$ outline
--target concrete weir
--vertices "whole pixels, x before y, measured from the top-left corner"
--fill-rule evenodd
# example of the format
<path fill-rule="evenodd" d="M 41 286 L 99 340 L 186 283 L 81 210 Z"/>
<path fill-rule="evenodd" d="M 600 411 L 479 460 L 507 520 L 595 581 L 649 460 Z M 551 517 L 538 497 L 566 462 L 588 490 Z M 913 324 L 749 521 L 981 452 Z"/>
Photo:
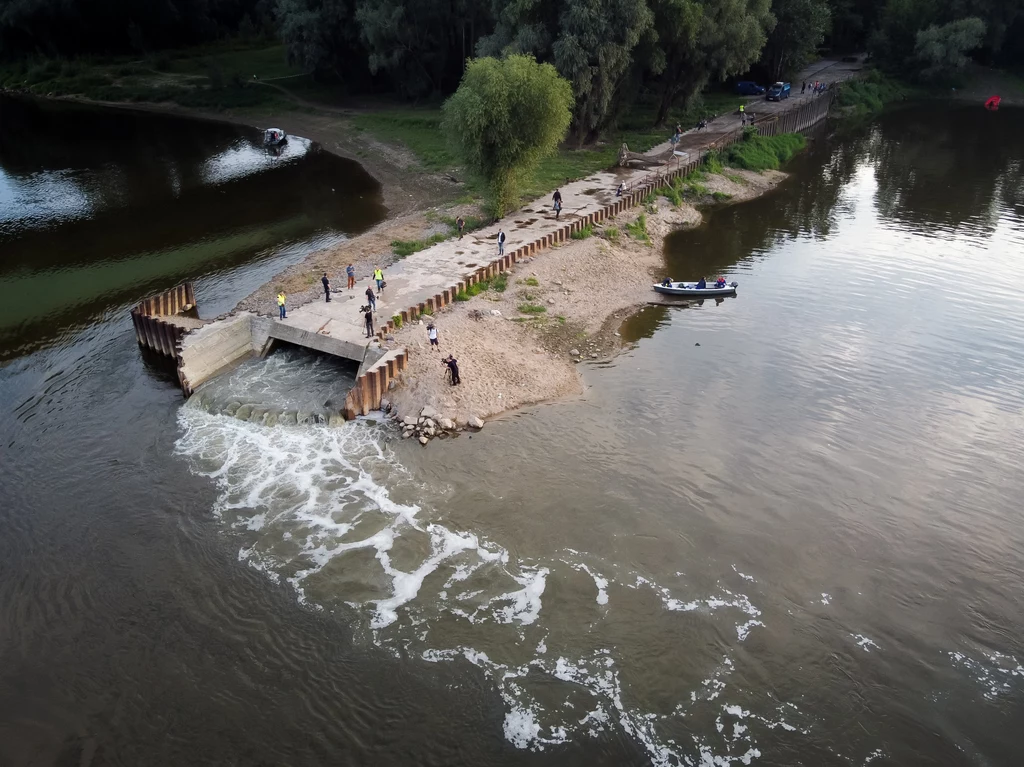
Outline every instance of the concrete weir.
<path fill-rule="evenodd" d="M 289 310 L 287 319 L 264 317 L 247 312 L 234 312 L 210 321 L 197 319 L 193 287 L 187 283 L 139 304 L 131 312 L 139 342 L 177 360 L 179 380 L 186 395 L 190 395 L 198 386 L 253 355 L 265 355 L 277 340 L 360 363 L 355 384 L 347 396 L 342 414 L 347 420 L 379 408 L 384 395 L 407 367 L 407 349 L 386 350 L 382 344 L 394 329 L 450 304 L 467 287 L 511 269 L 515 263 L 568 240 L 574 232 L 606 220 L 644 201 L 648 195 L 701 167 L 711 150 L 720 150 L 741 139 L 744 131 L 737 126 L 724 132 L 699 134 L 703 142 L 682 152 L 666 142 L 647 153 L 657 167 L 639 170 L 623 168 L 596 173 L 561 187 L 564 208 L 559 219 L 552 216 L 546 201 L 535 201 L 500 222 L 457 240 L 447 240 L 395 263 L 386 269 L 387 288 L 377 297 L 375 339 L 367 339 L 359 308 L 363 290 L 334 292 L 331 301 L 315 301 Z M 800 106 L 755 120 L 760 136 L 805 130 L 826 118 L 834 97 L 829 95 L 805 101 Z M 500 229 L 506 230 L 505 252 L 498 256 L 496 241 Z M 620 182 L 625 188 L 620 197 L 614 193 Z"/>

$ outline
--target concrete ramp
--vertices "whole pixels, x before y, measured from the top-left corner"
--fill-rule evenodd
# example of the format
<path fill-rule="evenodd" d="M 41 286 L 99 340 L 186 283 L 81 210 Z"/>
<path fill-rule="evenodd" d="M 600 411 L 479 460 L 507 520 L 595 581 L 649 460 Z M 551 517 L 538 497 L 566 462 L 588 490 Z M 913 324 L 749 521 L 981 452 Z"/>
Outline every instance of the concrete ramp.
<path fill-rule="evenodd" d="M 326 330 L 316 331 L 305 329 L 295 324 L 277 321 L 270 324 L 268 331 L 268 337 L 328 354 L 352 360 L 358 363 L 362 362 L 366 349 L 366 342 L 359 344 L 350 339 L 346 340 L 329 335 Z"/>

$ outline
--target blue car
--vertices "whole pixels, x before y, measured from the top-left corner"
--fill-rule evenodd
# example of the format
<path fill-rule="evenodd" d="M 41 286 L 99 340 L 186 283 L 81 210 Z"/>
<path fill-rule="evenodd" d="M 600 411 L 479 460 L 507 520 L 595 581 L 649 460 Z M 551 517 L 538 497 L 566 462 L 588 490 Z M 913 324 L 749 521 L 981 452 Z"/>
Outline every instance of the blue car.
<path fill-rule="evenodd" d="M 764 94 L 766 89 L 752 81 L 740 81 L 735 84 L 734 92 L 738 95 L 755 96 Z"/>
<path fill-rule="evenodd" d="M 791 90 L 791 83 L 776 82 L 769 88 L 766 96 L 766 100 L 773 101 L 780 101 L 784 99 L 789 98 Z"/>

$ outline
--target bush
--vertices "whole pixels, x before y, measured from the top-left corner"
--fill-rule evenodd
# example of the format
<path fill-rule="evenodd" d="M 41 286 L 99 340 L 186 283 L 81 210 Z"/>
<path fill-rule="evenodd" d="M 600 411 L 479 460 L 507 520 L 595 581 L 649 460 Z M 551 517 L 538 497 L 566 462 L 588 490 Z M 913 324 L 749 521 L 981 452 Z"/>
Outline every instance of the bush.
<path fill-rule="evenodd" d="M 546 155 L 553 154 L 568 131 L 574 100 L 571 84 L 550 64 L 539 64 L 532 56 L 510 55 L 502 59 L 488 58 L 470 59 L 458 89 L 444 104 L 444 132 L 451 137 L 460 157 L 490 184 L 492 211 L 499 217 L 518 204 L 520 185 Z"/>
<path fill-rule="evenodd" d="M 870 73 L 866 78 L 847 81 L 840 84 L 836 105 L 847 109 L 858 115 L 865 115 L 880 112 L 887 103 L 904 100 L 908 94 L 907 89 L 896 81 L 883 75 L 876 70 Z"/>
<path fill-rule="evenodd" d="M 604 237 L 608 240 L 613 242 L 617 242 L 619 238 L 620 232 L 617 227 L 607 227 L 604 231 Z"/>
<path fill-rule="evenodd" d="M 571 232 L 571 238 L 575 240 L 583 240 L 593 236 L 593 226 L 589 224 L 579 230 Z"/>
<path fill-rule="evenodd" d="M 718 191 L 712 192 L 712 198 L 717 202 L 722 202 L 731 199 L 733 195 Z"/>
<path fill-rule="evenodd" d="M 525 285 L 536 287 L 540 285 L 539 280 L 535 277 L 528 277 L 523 281 Z"/>
<path fill-rule="evenodd" d="M 497 292 L 502 293 L 507 289 L 508 279 L 507 275 L 505 273 L 501 273 L 494 278 L 491 283 L 491 287 Z"/>
<path fill-rule="evenodd" d="M 396 329 L 401 329 L 403 323 L 402 318 L 400 314 L 396 314 L 391 317 L 393 322 Z"/>
<path fill-rule="evenodd" d="M 470 296 L 465 290 L 461 290 L 456 293 L 455 300 L 461 302 L 470 301 Z"/>
<path fill-rule="evenodd" d="M 777 169 L 805 147 L 806 141 L 802 134 L 791 133 L 768 137 L 749 135 L 729 148 L 726 155 L 728 164 L 737 167 L 758 172 L 771 169 Z"/>
<path fill-rule="evenodd" d="M 447 238 L 442 234 L 438 233 L 433 235 L 429 238 L 416 240 L 395 240 L 391 242 L 392 249 L 396 256 L 403 258 L 430 247 L 435 244 L 443 241 Z"/>
<path fill-rule="evenodd" d="M 720 153 L 716 150 L 712 150 L 706 154 L 704 164 L 708 173 L 717 174 L 721 173 L 723 169 Z"/>

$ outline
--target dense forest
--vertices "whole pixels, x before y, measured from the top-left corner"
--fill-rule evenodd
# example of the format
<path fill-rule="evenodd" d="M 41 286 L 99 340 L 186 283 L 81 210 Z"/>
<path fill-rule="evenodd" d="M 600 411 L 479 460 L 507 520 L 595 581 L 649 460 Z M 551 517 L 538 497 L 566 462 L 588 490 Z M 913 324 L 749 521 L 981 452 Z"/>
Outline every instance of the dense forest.
<path fill-rule="evenodd" d="M 240 37 L 283 40 L 291 62 L 321 81 L 349 93 L 389 92 L 413 99 L 452 94 L 464 73 L 466 58 L 524 53 L 551 64 L 572 84 L 574 94 L 573 133 L 580 140 L 606 126 L 640 92 L 656 103 L 659 121 L 675 106 L 684 105 L 709 84 L 747 73 L 762 81 L 791 76 L 818 54 L 869 51 L 879 68 L 909 79 L 949 80 L 970 61 L 1011 68 L 1024 65 L 1024 0 L 562 0 L 553 3 L 542 0 L 0 0 L 0 60 L 86 56 L 139 55 Z"/>

